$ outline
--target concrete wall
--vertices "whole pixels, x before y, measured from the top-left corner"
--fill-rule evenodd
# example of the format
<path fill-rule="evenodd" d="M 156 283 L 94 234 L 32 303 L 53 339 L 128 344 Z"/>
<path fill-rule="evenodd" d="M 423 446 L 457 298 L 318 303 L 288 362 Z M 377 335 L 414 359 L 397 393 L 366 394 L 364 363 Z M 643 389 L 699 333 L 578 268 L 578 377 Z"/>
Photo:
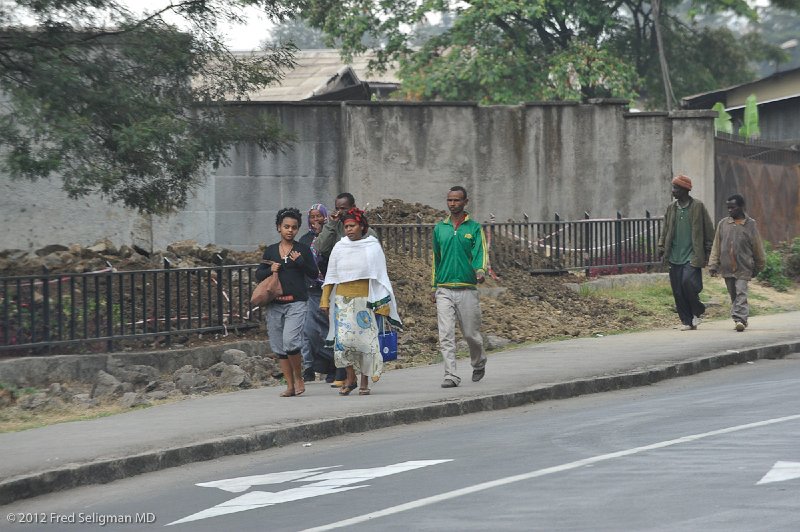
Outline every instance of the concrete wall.
<path fill-rule="evenodd" d="M 275 217 L 279 209 L 290 206 L 298 207 L 303 213 L 314 203 L 322 202 L 329 206 L 342 185 L 340 164 L 341 142 L 341 103 L 267 105 L 253 103 L 242 108 L 243 113 L 269 113 L 295 135 L 293 147 L 284 153 L 264 156 L 257 147 L 250 145 L 238 146 L 231 154 L 232 164 L 217 171 L 211 181 L 214 192 L 215 244 L 235 249 L 251 249 L 261 242 L 272 243 L 278 239 L 275 227 Z"/>
<path fill-rule="evenodd" d="M 483 107 L 466 103 L 432 103 L 418 104 L 391 102 L 313 103 L 252 103 L 238 106 L 241 113 L 269 113 L 297 136 L 293 147 L 284 153 L 264 156 L 254 146 L 244 145 L 231 149 L 231 164 L 210 173 L 204 185 L 197 190 L 185 210 L 167 217 L 149 217 L 106 204 L 98 197 L 69 201 L 54 182 L 12 182 L 0 175 L 0 249 L 15 248 L 33 250 L 50 243 L 92 243 L 106 236 L 117 244 L 130 243 L 162 249 L 169 243 L 186 238 L 236 249 L 252 249 L 262 242 L 275 242 L 274 216 L 281 207 L 294 205 L 303 211 L 318 200 L 331 206 L 338 191 L 353 192 L 359 205 L 379 206 L 383 198 L 396 198 L 443 208 L 447 189 L 458 183 L 470 190 L 470 210 L 482 221 L 494 213 L 499 221 L 522 218 L 524 212 L 533 220 L 550 219 L 556 211 L 564 219 L 582 217 L 585 210 L 595 217 L 642 216 L 645 210 L 660 216 L 670 199 L 670 178 L 677 172 L 687 173 L 697 183 L 694 196 L 713 203 L 713 113 L 688 111 L 670 113 L 628 113 L 624 101 L 602 100 L 587 104 L 565 102 Z"/>
<path fill-rule="evenodd" d="M 672 170 L 674 174 L 684 174 L 690 176 L 693 184 L 692 195 L 705 203 L 710 213 L 714 215 L 715 209 L 714 152 L 715 154 L 713 118 L 718 114 L 714 111 L 678 111 L 670 114 L 672 125 Z"/>
<path fill-rule="evenodd" d="M 343 151 L 345 188 L 356 194 L 359 204 L 379 205 L 382 198 L 398 197 L 443 208 L 447 188 L 458 183 L 469 189 L 471 211 L 483 221 L 493 212 L 499 221 L 522 218 L 524 212 L 533 220 L 551 219 L 556 211 L 564 219 L 582 217 L 587 210 L 593 217 L 613 217 L 619 210 L 624 216 L 639 217 L 649 209 L 653 215 L 660 215 L 670 200 L 670 182 L 676 167 L 699 182 L 695 196 L 713 200 L 713 117 L 709 112 L 629 113 L 622 102 L 613 100 L 584 105 L 573 103 L 548 103 L 513 106 L 482 107 L 466 104 L 435 105 L 358 103 L 345 106 Z"/>

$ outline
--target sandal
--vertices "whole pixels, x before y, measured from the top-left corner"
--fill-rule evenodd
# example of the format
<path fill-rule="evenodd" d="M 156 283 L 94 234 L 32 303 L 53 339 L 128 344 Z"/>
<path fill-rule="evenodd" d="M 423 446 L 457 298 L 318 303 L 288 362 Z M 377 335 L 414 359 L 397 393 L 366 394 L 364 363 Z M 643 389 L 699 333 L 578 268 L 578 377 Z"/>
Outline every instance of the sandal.
<path fill-rule="evenodd" d="M 287 389 L 288 390 L 286 390 L 280 394 L 280 397 L 292 397 L 296 395 L 296 394 L 293 389 L 291 391 Z"/>
<path fill-rule="evenodd" d="M 303 379 L 300 379 L 296 381 L 295 386 L 295 391 L 294 395 L 298 396 L 302 395 L 305 391 L 305 385 Z"/>
<path fill-rule="evenodd" d="M 359 391 L 359 395 L 370 395 L 371 391 L 369 388 L 360 388 Z"/>
<path fill-rule="evenodd" d="M 352 391 L 358 387 L 357 384 L 353 383 L 355 384 L 345 384 L 339 391 L 339 395 L 345 396 L 349 395 Z"/>

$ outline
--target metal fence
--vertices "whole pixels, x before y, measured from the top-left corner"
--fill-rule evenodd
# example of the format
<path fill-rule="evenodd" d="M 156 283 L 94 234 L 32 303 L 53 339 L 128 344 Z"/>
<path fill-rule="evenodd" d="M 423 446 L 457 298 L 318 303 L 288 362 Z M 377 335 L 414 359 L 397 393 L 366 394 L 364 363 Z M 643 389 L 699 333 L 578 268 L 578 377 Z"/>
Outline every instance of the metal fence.
<path fill-rule="evenodd" d="M 261 320 L 261 310 L 250 306 L 250 297 L 255 286 L 256 264 L 246 265 L 171 269 L 166 262 L 164 269 L 120 272 L 110 268 L 100 272 L 32 275 L 17 277 L 0 278 L 0 352 L 31 355 L 70 351 L 75 349 L 110 352 L 143 342 L 180 343 L 187 334 L 220 333 L 258 327 Z M 562 222 L 557 215 L 552 222 L 490 222 L 484 224 L 492 267 L 499 272 L 512 267 L 527 269 L 533 273 L 548 273 L 582 269 L 589 275 L 642 271 L 657 262 L 655 246 L 663 221 L 648 214 L 643 218 L 589 219 Z M 430 262 L 433 224 L 374 225 L 386 250 L 411 255 Z"/>
<path fill-rule="evenodd" d="M 489 254 L 489 260 L 494 271 L 513 267 L 526 269 L 533 273 L 551 273 L 583 269 L 587 275 L 596 275 L 640 271 L 659 263 L 656 247 L 663 220 L 646 212 L 644 218 L 623 218 L 619 212 L 614 219 L 594 219 L 586 212 L 583 220 L 564 221 L 556 214 L 554 220 L 545 222 L 513 221 L 500 223 L 492 221 L 483 223 Z M 433 224 L 420 223 L 396 225 L 383 224 L 373 225 L 386 250 L 408 254 L 426 261 L 431 261 Z"/>
<path fill-rule="evenodd" d="M 59 351 L 73 347 L 92 350 L 115 351 L 128 340 L 135 345 L 143 340 L 160 341 L 167 345 L 189 333 L 226 333 L 232 330 L 258 327 L 261 310 L 250 307 L 250 296 L 255 284 L 255 265 L 246 265 L 117 272 L 110 270 L 90 273 L 44 274 L 0 279 L 0 352 L 18 352 L 23 349 L 25 354 L 49 354 L 52 347 L 59 347 Z"/>
<path fill-rule="evenodd" d="M 781 165 L 800 165 L 800 151 L 796 148 L 800 144 L 800 140 L 782 141 L 775 141 L 755 139 L 746 139 L 733 135 L 718 132 L 715 136 L 715 155 L 731 156 L 754 161 L 759 161 L 770 164 Z"/>

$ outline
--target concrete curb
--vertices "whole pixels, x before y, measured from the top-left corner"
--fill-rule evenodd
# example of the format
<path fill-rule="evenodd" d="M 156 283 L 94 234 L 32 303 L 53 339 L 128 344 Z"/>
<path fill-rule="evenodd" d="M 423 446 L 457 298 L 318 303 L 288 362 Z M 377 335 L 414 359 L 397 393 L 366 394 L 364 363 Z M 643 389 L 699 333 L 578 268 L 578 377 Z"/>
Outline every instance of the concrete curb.
<path fill-rule="evenodd" d="M 779 359 L 800 351 L 800 340 L 734 351 L 730 351 L 673 363 L 669 362 L 629 372 L 539 385 L 521 391 L 460 399 L 427 405 L 299 424 L 278 429 L 261 431 L 216 439 L 114 459 L 74 465 L 7 479 L 0 482 L 0 505 L 53 492 L 94 484 L 102 484 L 141 474 L 232 455 L 251 453 L 289 444 L 402 425 L 480 412 L 505 409 L 549 400 L 570 398 L 583 395 L 644 386 L 668 379 L 692 375 L 711 370 L 761 359 Z"/>

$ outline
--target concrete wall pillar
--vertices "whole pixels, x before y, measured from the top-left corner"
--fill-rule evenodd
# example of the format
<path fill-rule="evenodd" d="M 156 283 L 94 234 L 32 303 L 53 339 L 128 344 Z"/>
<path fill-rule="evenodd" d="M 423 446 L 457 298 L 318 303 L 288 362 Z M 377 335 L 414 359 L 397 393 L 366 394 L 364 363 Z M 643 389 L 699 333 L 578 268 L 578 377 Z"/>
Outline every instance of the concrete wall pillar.
<path fill-rule="evenodd" d="M 716 111 L 703 111 L 675 111 L 668 114 L 672 124 L 672 175 L 683 174 L 689 176 L 693 182 L 692 196 L 701 200 L 706 206 L 713 218 L 715 210 L 714 158 L 715 154 L 714 139 L 714 119 L 717 115 Z"/>

